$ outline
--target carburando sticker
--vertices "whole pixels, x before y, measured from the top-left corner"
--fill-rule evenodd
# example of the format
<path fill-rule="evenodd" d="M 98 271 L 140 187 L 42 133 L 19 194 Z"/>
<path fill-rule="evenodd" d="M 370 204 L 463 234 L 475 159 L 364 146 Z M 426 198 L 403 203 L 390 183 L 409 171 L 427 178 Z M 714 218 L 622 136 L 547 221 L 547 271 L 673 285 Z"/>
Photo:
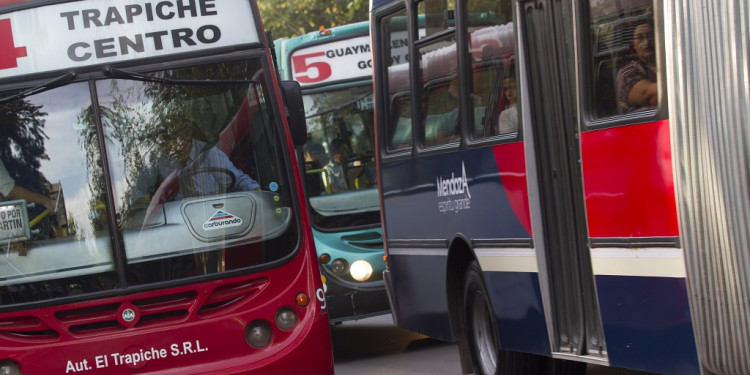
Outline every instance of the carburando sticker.
<path fill-rule="evenodd" d="M 205 222 L 204 222 L 202 226 L 204 230 L 208 231 L 232 227 L 242 225 L 242 219 L 230 213 L 226 212 L 222 210 L 218 210 Z"/>

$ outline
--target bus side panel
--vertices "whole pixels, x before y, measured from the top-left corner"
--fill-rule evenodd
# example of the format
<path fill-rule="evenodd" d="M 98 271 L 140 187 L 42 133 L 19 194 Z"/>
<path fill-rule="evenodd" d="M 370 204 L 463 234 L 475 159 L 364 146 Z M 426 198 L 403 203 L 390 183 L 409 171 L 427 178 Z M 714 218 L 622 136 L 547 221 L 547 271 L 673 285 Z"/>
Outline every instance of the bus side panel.
<path fill-rule="evenodd" d="M 686 287 L 685 278 L 596 275 L 598 297 L 601 304 L 602 321 L 607 344 L 607 349 L 612 366 L 636 369 L 666 374 L 683 375 L 699 375 L 700 371 L 697 354 Z"/>
<path fill-rule="evenodd" d="M 494 312 L 495 312 L 501 349 L 551 356 L 551 351 L 547 327 L 543 309 L 541 292 L 537 273 L 529 272 L 491 272 L 485 271 L 485 281 L 490 293 Z"/>
<path fill-rule="evenodd" d="M 389 255 L 390 275 L 389 285 L 397 287 L 388 289 L 393 303 L 391 308 L 399 327 L 430 336 L 436 339 L 447 341 L 453 341 L 448 308 L 446 290 L 446 273 L 447 251 L 435 249 L 427 250 L 435 255 L 408 255 L 395 253 Z"/>
<path fill-rule="evenodd" d="M 500 147 L 495 150 L 489 147 L 450 154 L 433 155 L 405 161 L 383 162 L 381 166 L 381 179 L 386 232 L 389 243 L 389 276 L 390 294 L 394 316 L 399 326 L 442 339 L 451 338 L 446 291 L 447 247 L 457 235 L 469 240 L 531 240 L 528 222 L 528 197 L 523 159 L 523 146 L 519 144 Z M 392 245 L 414 240 L 418 246 Z M 482 251 L 492 253 L 492 248 Z M 534 353 L 540 350 L 528 349 Z M 525 344 L 518 348 L 528 348 Z"/>
<path fill-rule="evenodd" d="M 649 123 L 586 132 L 582 133 L 582 151 L 585 194 L 589 233 L 592 238 L 667 237 L 677 237 L 679 233 L 676 210 L 670 141 L 669 122 L 665 120 Z"/>
<path fill-rule="evenodd" d="M 441 240 L 452 239 L 456 233 L 470 239 L 531 239 L 528 228 L 528 208 L 521 208 L 517 201 L 527 195 L 525 187 L 525 171 L 505 165 L 502 177 L 492 148 L 483 148 L 455 153 L 443 154 L 396 162 L 382 162 L 381 169 L 386 236 L 390 240 L 418 239 Z M 512 156 L 507 160 L 516 160 L 519 156 Z M 523 176 L 510 176 L 521 172 Z M 520 211 L 525 217 L 516 214 Z M 441 183 L 442 189 L 436 185 Z"/>

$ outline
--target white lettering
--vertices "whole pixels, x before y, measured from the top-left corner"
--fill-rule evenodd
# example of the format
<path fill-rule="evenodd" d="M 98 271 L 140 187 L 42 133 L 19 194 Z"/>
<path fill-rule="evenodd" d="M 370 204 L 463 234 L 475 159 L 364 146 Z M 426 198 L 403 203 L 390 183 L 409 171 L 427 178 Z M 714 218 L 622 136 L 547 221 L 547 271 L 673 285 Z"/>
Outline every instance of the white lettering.
<path fill-rule="evenodd" d="M 155 5 L 151 3 L 147 3 L 142 6 L 138 4 L 121 5 L 122 9 L 115 6 L 109 7 L 103 11 L 99 9 L 84 9 L 79 11 L 61 12 L 59 16 L 66 21 L 69 30 L 84 29 L 106 27 L 113 25 L 131 24 L 135 22 L 150 22 L 155 20 L 170 20 L 175 18 L 184 19 L 217 15 L 215 0 L 189 0 L 167 1 L 162 0 Z"/>
<path fill-rule="evenodd" d="M 220 41 L 221 32 L 218 26 L 212 25 L 204 25 L 195 30 L 188 28 L 173 29 L 129 36 L 124 36 L 72 43 L 67 50 L 68 57 L 71 61 L 82 62 L 95 58 L 110 58 L 120 56 L 141 54 L 164 50 L 171 47 L 175 49 L 212 44 Z"/>
<path fill-rule="evenodd" d="M 453 172 L 450 179 L 444 179 L 438 175 L 437 180 L 437 197 L 445 197 L 464 194 L 469 198 L 471 198 L 471 196 L 468 185 L 468 180 L 466 176 L 464 163 L 462 161 L 462 175 L 456 178 Z"/>
<path fill-rule="evenodd" d="M 207 347 L 202 346 L 199 340 L 170 344 L 168 349 L 152 347 L 148 349 L 142 349 L 125 353 L 113 353 L 106 355 L 95 355 L 92 363 L 85 359 L 78 361 L 67 360 L 66 367 L 65 373 L 78 373 L 98 369 L 120 366 L 136 367 L 150 361 L 164 359 L 169 356 L 173 357 L 200 353 L 208 351 Z"/>
<path fill-rule="evenodd" d="M 439 175 L 436 179 L 436 186 L 437 196 L 443 198 L 448 198 L 438 202 L 438 210 L 442 213 L 452 212 L 457 213 L 463 210 L 470 210 L 471 196 L 468 184 L 464 163 L 462 161 L 462 167 L 461 176 L 456 177 L 452 172 L 450 178 L 444 179 Z M 453 199 L 452 197 L 459 195 L 463 197 Z"/>
<path fill-rule="evenodd" d="M 66 367 L 66 373 L 68 373 L 73 372 L 73 373 L 85 371 L 90 370 L 92 369 L 85 358 L 82 361 L 76 362 L 68 360 Z"/>
<path fill-rule="evenodd" d="M 145 351 L 142 349 L 136 352 L 123 354 L 115 353 L 110 354 L 114 365 L 118 366 L 126 364 L 136 366 L 140 363 L 158 359 L 162 359 L 167 357 L 167 349 L 157 349 L 153 347 Z M 107 362 L 105 357 L 104 363 Z"/>

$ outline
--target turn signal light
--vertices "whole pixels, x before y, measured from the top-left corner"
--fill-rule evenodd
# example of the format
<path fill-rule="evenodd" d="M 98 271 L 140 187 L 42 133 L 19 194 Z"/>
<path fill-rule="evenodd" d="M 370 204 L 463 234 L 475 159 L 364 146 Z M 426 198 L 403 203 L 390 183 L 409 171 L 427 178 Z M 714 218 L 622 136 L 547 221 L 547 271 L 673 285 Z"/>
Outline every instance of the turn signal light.
<path fill-rule="evenodd" d="M 306 307 L 309 303 L 309 296 L 305 293 L 300 293 L 296 295 L 295 300 L 296 305 L 300 307 Z"/>

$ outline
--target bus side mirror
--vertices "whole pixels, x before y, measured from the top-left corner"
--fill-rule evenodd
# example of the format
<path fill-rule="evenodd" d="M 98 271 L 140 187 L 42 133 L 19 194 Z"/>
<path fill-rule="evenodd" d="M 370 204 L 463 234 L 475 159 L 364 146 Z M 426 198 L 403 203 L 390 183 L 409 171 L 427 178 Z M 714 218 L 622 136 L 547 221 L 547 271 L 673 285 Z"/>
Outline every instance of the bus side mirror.
<path fill-rule="evenodd" d="M 281 81 L 281 87 L 284 97 L 289 128 L 294 146 L 303 146 L 307 140 L 307 130 L 304 106 L 302 98 L 301 87 L 297 81 Z"/>

